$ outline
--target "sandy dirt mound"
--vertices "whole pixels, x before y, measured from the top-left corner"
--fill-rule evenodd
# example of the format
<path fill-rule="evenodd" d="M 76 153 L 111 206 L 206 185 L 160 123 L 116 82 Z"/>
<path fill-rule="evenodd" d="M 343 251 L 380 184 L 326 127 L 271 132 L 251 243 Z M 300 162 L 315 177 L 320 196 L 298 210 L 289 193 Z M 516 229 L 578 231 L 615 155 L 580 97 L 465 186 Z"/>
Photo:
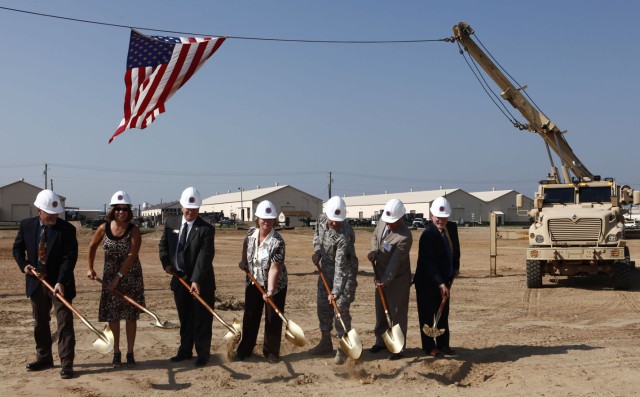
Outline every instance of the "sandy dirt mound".
<path fill-rule="evenodd" d="M 384 351 L 373 355 L 366 349 L 374 343 L 374 290 L 372 268 L 366 261 L 371 232 L 357 231 L 357 252 L 361 261 L 356 300 L 352 306 L 353 324 L 366 348 L 358 361 L 335 366 L 331 355 L 316 358 L 306 353 L 320 338 L 316 313 L 315 292 L 318 276 L 310 260 L 312 252 L 312 230 L 288 230 L 282 232 L 287 245 L 287 265 L 291 276 L 285 314 L 303 328 L 308 346 L 298 348 L 286 341 L 282 341 L 281 362 L 270 365 L 261 355 L 261 334 L 253 356 L 242 362 L 232 362 L 227 359 L 228 345 L 223 336 L 227 330 L 215 321 L 211 363 L 203 368 L 197 368 L 189 361 L 176 364 L 167 360 L 177 352 L 178 330 L 163 330 L 152 325 L 153 319 L 142 313 L 139 324 L 135 351 L 138 367 L 111 369 L 111 355 L 100 355 L 91 346 L 96 336 L 76 318 L 76 378 L 62 381 L 59 376 L 59 362 L 55 353 L 56 368 L 36 373 L 27 372 L 24 366 L 35 358 L 30 305 L 24 294 L 24 277 L 13 260 L 11 252 L 15 231 L 0 231 L 0 370 L 2 395 L 32 396 L 46 391 L 48 395 L 82 396 L 169 395 L 178 391 L 183 395 L 268 395 L 359 396 L 382 395 L 481 396 L 509 395 L 620 396 L 637 395 L 640 385 L 640 271 L 634 271 L 631 291 L 614 291 L 607 277 L 576 278 L 572 279 L 544 277 L 544 288 L 532 290 L 525 288 L 524 252 L 527 242 L 520 240 L 498 240 L 498 277 L 489 277 L 489 228 L 460 228 L 462 250 L 461 275 L 454 285 L 450 320 L 453 346 L 458 352 L 457 357 L 440 359 L 426 358 L 421 352 L 415 298 L 412 290 L 406 355 L 402 360 L 389 361 Z M 237 267 L 244 231 L 217 230 L 215 268 L 218 288 L 216 311 L 227 322 L 242 320 L 244 275 Z M 159 230 L 144 235 L 141 257 L 145 279 L 147 307 L 165 321 L 178 322 L 167 275 L 162 271 L 158 257 Z M 100 285 L 86 278 L 87 250 L 92 231 L 79 229 L 80 256 L 76 269 L 78 295 L 72 304 L 99 329 L 104 325 L 96 322 Z M 640 240 L 630 240 L 632 259 L 640 261 Z M 414 232 L 413 267 L 417 257 L 417 243 L 421 230 Z"/>

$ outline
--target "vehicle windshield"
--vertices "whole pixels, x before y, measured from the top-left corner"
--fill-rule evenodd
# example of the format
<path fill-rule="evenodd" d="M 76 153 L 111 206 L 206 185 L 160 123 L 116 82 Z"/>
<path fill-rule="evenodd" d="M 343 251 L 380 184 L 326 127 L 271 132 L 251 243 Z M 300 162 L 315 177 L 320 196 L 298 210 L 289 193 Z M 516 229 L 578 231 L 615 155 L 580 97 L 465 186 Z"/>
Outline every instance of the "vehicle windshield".
<path fill-rule="evenodd" d="M 610 202 L 611 198 L 611 188 L 608 186 L 595 186 L 597 187 L 589 186 L 583 186 L 579 188 L 579 199 L 581 203 L 598 202 Z"/>
<path fill-rule="evenodd" d="M 554 203 L 571 204 L 575 203 L 574 195 L 575 191 L 573 187 L 563 187 L 561 188 L 546 188 L 544 191 L 544 201 L 547 203 Z"/>

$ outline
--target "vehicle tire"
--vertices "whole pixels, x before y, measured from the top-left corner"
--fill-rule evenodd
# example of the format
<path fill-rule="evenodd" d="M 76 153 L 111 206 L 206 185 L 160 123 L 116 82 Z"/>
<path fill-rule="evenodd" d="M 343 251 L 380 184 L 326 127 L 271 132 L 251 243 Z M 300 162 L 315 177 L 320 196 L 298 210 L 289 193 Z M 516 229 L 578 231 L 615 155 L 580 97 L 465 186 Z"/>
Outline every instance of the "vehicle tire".
<path fill-rule="evenodd" d="M 631 267 L 627 261 L 618 261 L 614 263 L 613 276 L 613 286 L 615 290 L 627 290 L 630 288 L 631 280 Z"/>
<path fill-rule="evenodd" d="M 527 259 L 526 264 L 527 288 L 542 288 L 542 261 L 528 260 Z"/>

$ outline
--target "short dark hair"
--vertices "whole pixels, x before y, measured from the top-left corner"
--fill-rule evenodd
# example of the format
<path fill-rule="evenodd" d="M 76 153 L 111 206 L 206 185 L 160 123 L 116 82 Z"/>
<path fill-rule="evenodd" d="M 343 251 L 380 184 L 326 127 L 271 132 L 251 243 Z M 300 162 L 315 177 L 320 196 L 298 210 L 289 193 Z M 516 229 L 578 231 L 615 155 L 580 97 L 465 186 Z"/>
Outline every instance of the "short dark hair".
<path fill-rule="evenodd" d="M 110 208 L 109 212 L 107 213 L 106 218 L 109 222 L 115 219 L 115 209 L 116 205 L 112 205 Z M 126 205 L 127 209 L 127 215 L 126 222 L 131 221 L 133 217 L 133 213 L 130 205 L 122 204 L 118 204 L 118 206 L 121 205 Z"/>

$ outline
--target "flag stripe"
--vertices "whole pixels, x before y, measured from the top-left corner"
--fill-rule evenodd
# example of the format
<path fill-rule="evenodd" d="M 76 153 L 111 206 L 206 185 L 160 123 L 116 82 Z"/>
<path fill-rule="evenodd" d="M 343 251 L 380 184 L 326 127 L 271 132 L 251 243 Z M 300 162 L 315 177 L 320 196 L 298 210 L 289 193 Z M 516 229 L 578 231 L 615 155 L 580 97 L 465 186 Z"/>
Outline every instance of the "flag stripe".
<path fill-rule="evenodd" d="M 226 38 L 178 38 L 174 37 L 146 36 L 132 29 L 125 78 L 124 117 L 109 142 L 128 128 L 144 129 L 150 124 L 161 114 L 165 112 L 165 102 L 195 74 L 200 68 L 219 48 Z"/>

